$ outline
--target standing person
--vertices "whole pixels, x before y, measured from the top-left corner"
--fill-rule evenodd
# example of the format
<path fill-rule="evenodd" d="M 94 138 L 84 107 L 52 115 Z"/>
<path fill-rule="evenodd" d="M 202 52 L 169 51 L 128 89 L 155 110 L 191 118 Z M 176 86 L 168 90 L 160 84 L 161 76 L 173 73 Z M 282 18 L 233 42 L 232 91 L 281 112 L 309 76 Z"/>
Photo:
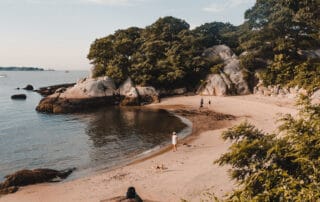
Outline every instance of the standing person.
<path fill-rule="evenodd" d="M 177 151 L 177 142 L 178 138 L 176 132 L 173 132 L 172 135 L 172 140 L 173 150 L 174 152 Z"/>
<path fill-rule="evenodd" d="M 203 106 L 204 101 L 203 98 L 201 98 L 200 103 L 200 108 L 204 107 Z"/>
<path fill-rule="evenodd" d="M 210 101 L 209 99 L 208 104 L 211 105 L 211 100 Z"/>

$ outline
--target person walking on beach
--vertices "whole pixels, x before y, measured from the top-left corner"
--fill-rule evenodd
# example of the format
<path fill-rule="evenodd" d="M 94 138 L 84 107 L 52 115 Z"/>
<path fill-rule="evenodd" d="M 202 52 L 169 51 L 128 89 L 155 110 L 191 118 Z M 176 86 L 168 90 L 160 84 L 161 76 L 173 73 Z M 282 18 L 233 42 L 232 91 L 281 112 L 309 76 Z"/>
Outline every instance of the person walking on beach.
<path fill-rule="evenodd" d="M 173 150 L 174 152 L 177 151 L 177 140 L 178 138 L 176 132 L 173 132 L 172 135 L 172 140 Z"/>

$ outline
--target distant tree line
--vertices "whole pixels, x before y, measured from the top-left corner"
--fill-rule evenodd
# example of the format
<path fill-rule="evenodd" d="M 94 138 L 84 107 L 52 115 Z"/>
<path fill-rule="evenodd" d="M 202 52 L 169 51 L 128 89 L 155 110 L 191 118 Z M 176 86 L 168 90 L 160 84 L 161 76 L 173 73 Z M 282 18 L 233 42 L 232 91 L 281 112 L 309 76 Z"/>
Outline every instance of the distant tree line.
<path fill-rule="evenodd" d="M 33 67 L 0 67 L 0 71 L 44 71 L 44 69 L 43 68 Z"/>
<path fill-rule="evenodd" d="M 206 23 L 190 31 L 190 25 L 183 20 L 172 17 L 159 18 L 156 22 L 144 28 L 131 27 L 123 30 L 119 30 L 112 34 L 94 41 L 91 46 L 88 58 L 94 66 L 93 72 L 95 76 L 108 75 L 119 84 L 129 77 L 137 84 L 144 85 L 152 85 L 159 88 L 186 87 L 190 90 L 194 89 L 200 82 L 217 64 L 204 58 L 202 54 L 205 49 L 214 45 L 225 44 L 232 48 L 237 54 L 247 52 L 241 58 L 241 65 L 249 84 L 252 88 L 256 70 L 260 71 L 260 77 L 266 85 L 298 85 L 312 91 L 320 84 L 320 71 L 319 60 L 303 52 L 303 50 L 311 50 L 320 46 L 319 35 L 320 11 L 319 0 L 307 0 L 303 1 L 293 0 L 257 0 L 254 6 L 245 12 L 245 22 L 239 26 L 233 26 L 232 24 L 219 22 Z"/>

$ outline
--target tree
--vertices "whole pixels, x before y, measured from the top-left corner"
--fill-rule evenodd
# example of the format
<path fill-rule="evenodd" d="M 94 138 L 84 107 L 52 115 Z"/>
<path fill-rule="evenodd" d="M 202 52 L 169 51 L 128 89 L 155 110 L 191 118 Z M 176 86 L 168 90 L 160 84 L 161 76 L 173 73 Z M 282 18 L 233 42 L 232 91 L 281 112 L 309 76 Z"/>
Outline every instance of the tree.
<path fill-rule="evenodd" d="M 256 128 L 252 125 L 246 122 L 230 129 L 222 134 L 224 139 L 233 141 L 228 152 L 222 155 L 216 162 L 220 165 L 224 165 L 228 164 L 232 166 L 231 173 L 232 178 L 236 180 L 240 183 L 240 187 L 229 196 L 228 201 L 313 201 L 320 198 L 320 104 L 311 104 L 307 97 L 303 97 L 298 103 L 300 109 L 298 118 L 291 115 L 286 115 L 281 118 L 282 124 L 279 128 L 279 134 L 266 134 Z"/>
<path fill-rule="evenodd" d="M 211 63 L 201 56 L 205 47 L 200 44 L 197 35 L 189 30 L 189 24 L 183 20 L 172 17 L 159 18 L 155 23 L 143 29 L 133 27 L 125 30 L 119 30 L 112 35 L 96 40 L 91 46 L 88 57 L 94 66 L 94 76 L 98 76 L 107 75 L 114 79 L 117 84 L 119 84 L 129 77 L 138 85 L 151 85 L 160 88 L 166 89 L 183 87 L 187 87 L 192 91 L 200 80 L 205 77 L 209 70 Z"/>

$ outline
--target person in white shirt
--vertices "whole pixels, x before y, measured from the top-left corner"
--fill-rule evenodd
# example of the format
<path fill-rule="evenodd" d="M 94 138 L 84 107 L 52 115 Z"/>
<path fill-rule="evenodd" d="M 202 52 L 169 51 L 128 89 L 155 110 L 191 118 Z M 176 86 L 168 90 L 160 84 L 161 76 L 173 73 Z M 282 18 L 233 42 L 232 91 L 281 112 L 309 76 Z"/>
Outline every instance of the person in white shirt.
<path fill-rule="evenodd" d="M 177 142 L 178 138 L 176 132 L 173 132 L 172 135 L 172 140 L 173 150 L 174 152 L 177 151 Z"/>

